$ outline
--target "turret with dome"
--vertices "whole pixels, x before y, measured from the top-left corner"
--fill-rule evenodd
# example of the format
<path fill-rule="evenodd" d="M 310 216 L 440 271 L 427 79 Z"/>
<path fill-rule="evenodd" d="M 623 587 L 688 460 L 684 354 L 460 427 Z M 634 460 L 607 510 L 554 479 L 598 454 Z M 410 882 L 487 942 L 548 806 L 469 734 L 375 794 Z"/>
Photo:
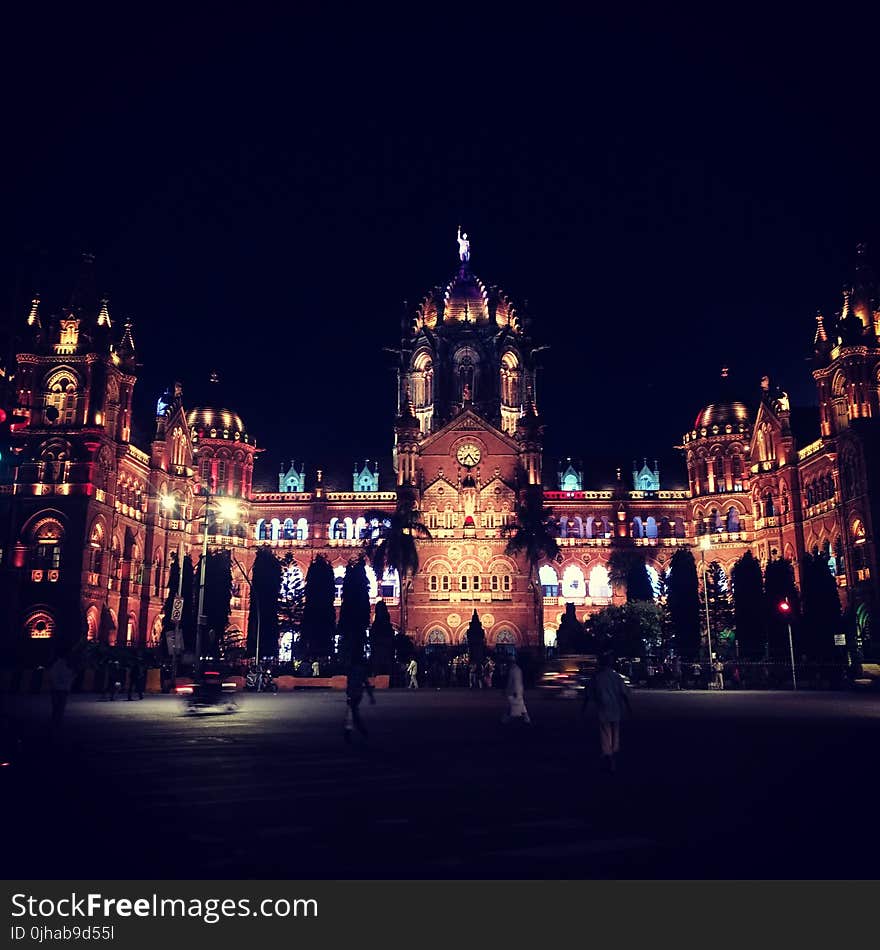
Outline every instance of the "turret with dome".
<path fill-rule="evenodd" d="M 404 317 L 400 354 L 398 411 L 402 411 L 407 400 L 423 436 L 433 433 L 466 406 L 508 434 L 515 435 L 518 421 L 529 406 L 535 412 L 535 366 L 525 315 L 498 286 L 486 284 L 471 268 L 470 241 L 459 231 L 459 266 L 448 282 L 430 289 L 414 312 Z"/>

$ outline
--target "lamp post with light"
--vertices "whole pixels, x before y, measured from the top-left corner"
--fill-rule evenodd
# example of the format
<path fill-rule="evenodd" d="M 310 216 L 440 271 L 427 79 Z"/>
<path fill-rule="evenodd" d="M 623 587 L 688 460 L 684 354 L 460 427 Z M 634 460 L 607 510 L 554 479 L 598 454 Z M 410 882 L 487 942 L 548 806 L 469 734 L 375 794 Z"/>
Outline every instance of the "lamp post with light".
<path fill-rule="evenodd" d="M 176 614 L 174 636 L 174 647 L 171 651 L 172 661 L 172 689 L 176 684 L 177 658 L 181 633 L 180 614 L 179 606 L 182 602 L 183 550 L 183 539 L 181 535 L 178 544 L 177 562 L 178 570 L 178 587 L 175 608 L 172 612 Z M 165 548 L 165 563 L 167 563 L 168 534 L 167 527 L 167 521 L 175 511 L 177 504 L 177 499 L 174 495 L 164 494 L 160 498 L 160 504 L 166 515 Z M 187 520 L 184 518 L 184 526 Z"/>
<path fill-rule="evenodd" d="M 203 522 L 203 541 L 199 588 L 199 593 L 194 665 L 194 673 L 197 677 L 200 671 L 201 655 L 201 639 L 202 629 L 205 622 L 204 607 L 206 580 L 206 570 L 208 547 L 208 526 L 209 514 L 212 509 L 210 492 L 206 486 L 204 494 L 205 500 Z M 240 504 L 238 500 L 224 496 L 215 497 L 213 510 L 220 524 L 233 524 L 238 521 L 240 514 Z"/>
<path fill-rule="evenodd" d="M 704 593 L 704 599 L 706 619 L 707 641 L 710 675 L 712 671 L 713 655 L 712 646 L 707 577 L 708 567 L 705 556 L 706 551 L 711 549 L 711 540 L 709 535 L 704 535 L 701 539 L 700 543 Z"/>
<path fill-rule="evenodd" d="M 787 596 L 779 605 L 779 610 L 787 625 L 789 644 L 793 690 L 797 691 L 797 687 L 793 641 L 791 619 L 791 612 L 792 608 Z"/>

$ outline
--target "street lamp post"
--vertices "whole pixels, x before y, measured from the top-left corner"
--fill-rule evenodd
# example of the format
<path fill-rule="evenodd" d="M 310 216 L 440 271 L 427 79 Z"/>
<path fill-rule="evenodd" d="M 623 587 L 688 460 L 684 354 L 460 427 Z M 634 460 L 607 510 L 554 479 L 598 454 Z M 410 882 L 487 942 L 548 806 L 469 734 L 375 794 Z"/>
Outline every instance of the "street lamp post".
<path fill-rule="evenodd" d="M 208 538 L 208 521 L 210 509 L 211 495 L 207 485 L 204 492 L 205 500 L 203 523 L 203 542 L 198 609 L 198 618 L 196 632 L 194 673 L 198 675 L 200 668 L 201 636 L 203 625 L 205 621 L 204 608 Z M 215 499 L 215 513 L 220 524 L 237 522 L 240 514 L 240 503 L 237 499 L 220 496 Z"/>
<path fill-rule="evenodd" d="M 795 665 L 791 619 L 791 605 L 787 597 L 779 605 L 779 609 L 787 624 L 788 637 L 789 641 L 793 690 L 797 691 L 797 685 Z"/>
<path fill-rule="evenodd" d="M 700 542 L 704 592 L 704 599 L 706 619 L 707 635 L 707 641 L 710 675 L 712 670 L 713 657 L 708 592 L 707 574 L 708 568 L 705 557 L 705 551 L 711 549 L 711 540 L 708 535 L 704 535 Z"/>
<path fill-rule="evenodd" d="M 177 500 L 174 495 L 163 494 L 159 500 L 166 516 L 165 537 L 165 563 L 167 563 L 168 536 L 167 521 L 176 508 Z M 172 667 L 172 688 L 176 687 L 177 659 L 181 629 L 179 613 L 175 622 L 174 641 L 174 647 L 171 651 Z M 183 540 L 181 535 L 178 542 L 177 562 L 178 570 L 178 582 L 177 599 L 178 604 L 182 603 L 183 547 Z"/>

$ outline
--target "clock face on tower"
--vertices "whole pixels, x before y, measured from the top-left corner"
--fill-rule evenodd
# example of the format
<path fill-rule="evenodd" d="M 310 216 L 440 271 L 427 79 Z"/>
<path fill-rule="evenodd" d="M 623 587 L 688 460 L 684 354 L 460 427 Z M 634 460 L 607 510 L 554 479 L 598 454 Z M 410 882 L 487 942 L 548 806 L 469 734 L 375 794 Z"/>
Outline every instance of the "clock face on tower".
<path fill-rule="evenodd" d="M 469 468 L 474 466 L 480 461 L 481 455 L 481 449 L 476 445 L 471 443 L 467 443 L 459 447 L 457 454 L 457 458 L 460 464 Z"/>

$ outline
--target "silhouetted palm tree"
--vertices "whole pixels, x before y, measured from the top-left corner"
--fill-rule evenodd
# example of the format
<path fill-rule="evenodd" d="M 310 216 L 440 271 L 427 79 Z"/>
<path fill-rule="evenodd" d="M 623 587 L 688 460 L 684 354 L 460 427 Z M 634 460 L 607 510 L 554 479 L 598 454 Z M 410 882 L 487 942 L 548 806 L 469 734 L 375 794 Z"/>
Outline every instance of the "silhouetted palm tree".
<path fill-rule="evenodd" d="M 502 535 L 508 538 L 506 554 L 524 556 L 528 564 L 535 597 L 535 620 L 539 649 L 543 647 L 542 592 L 538 571 L 542 562 L 554 560 L 560 552 L 556 537 L 556 527 L 551 510 L 543 506 L 543 495 L 541 486 L 528 486 L 517 507 L 515 522 L 502 527 Z"/>
<path fill-rule="evenodd" d="M 397 505 L 391 517 L 384 511 L 367 511 L 364 516 L 368 524 L 375 520 L 382 526 L 386 520 L 391 522 L 378 532 L 379 537 L 371 537 L 365 540 L 367 554 L 380 585 L 386 569 L 397 571 L 400 584 L 400 604 L 401 632 L 406 633 L 406 619 L 407 597 L 411 579 L 417 573 L 419 566 L 417 541 L 432 539 L 428 528 L 420 521 L 414 495 L 409 488 L 399 488 Z"/>

